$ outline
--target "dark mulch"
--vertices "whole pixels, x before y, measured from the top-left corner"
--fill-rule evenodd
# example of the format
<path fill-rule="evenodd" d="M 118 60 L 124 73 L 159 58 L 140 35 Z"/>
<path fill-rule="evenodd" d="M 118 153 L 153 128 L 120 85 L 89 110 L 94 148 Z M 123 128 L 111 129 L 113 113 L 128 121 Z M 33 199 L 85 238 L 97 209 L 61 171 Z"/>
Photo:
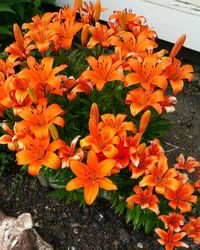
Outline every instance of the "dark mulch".
<path fill-rule="evenodd" d="M 7 215 L 16 216 L 24 212 L 28 212 L 32 214 L 35 223 L 35 227 L 41 236 L 56 249 L 61 250 L 90 249 L 88 250 L 113 249 L 137 249 L 154 250 L 165 249 L 157 243 L 155 233 L 145 235 L 143 231 L 133 231 L 131 226 L 127 226 L 123 216 L 120 217 L 114 213 L 107 201 L 103 199 L 97 200 L 92 207 L 79 208 L 77 203 L 72 203 L 68 206 L 63 202 L 48 197 L 49 189 L 40 185 L 37 179 L 29 176 L 21 176 L 15 173 L 19 173 L 17 167 L 11 166 L 4 171 L 3 175 L 0 179 L 0 210 L 4 211 Z M 176 107 L 176 112 L 170 115 L 175 124 L 169 134 L 163 139 L 167 143 L 165 147 L 171 160 L 174 160 L 177 155 L 182 152 L 187 156 L 190 155 L 200 159 L 200 84 L 197 79 L 193 84 L 188 84 L 188 87 L 178 97 L 178 103 Z M 193 243 L 190 249 L 200 249 Z"/>

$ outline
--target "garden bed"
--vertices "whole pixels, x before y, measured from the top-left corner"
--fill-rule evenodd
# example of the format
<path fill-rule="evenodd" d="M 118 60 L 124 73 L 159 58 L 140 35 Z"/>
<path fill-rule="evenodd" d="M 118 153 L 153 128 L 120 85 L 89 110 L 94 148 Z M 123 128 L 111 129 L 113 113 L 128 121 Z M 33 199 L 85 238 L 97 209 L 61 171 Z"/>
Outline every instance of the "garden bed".
<path fill-rule="evenodd" d="M 200 146 L 199 111 L 200 99 L 199 66 L 195 64 L 194 71 L 188 56 L 184 57 L 187 61 L 176 58 L 186 38 L 184 34 L 179 38 L 173 47 L 167 50 L 160 48 L 156 42 L 156 32 L 147 25 L 144 18 L 126 10 L 113 13 L 107 26 L 98 22 L 102 10 L 100 0 L 88 5 L 77 0 L 73 10 L 68 6 L 54 13 L 45 13 L 42 17 L 34 16 L 31 23 L 24 23 L 21 28 L 17 23 L 13 27 L 15 41 L 5 49 L 5 53 L 0 61 L 0 135 L 1 150 L 0 155 L 0 208 L 6 215 L 15 217 L 24 212 L 32 214 L 35 229 L 44 239 L 56 249 L 164 249 L 159 243 L 169 250 L 182 246 L 191 249 L 197 249 L 193 242 L 200 245 L 200 220 L 199 203 L 200 181 L 199 161 Z M 6 233 L 3 242 L 13 238 Z"/>
<path fill-rule="evenodd" d="M 92 206 L 79 208 L 76 202 L 66 205 L 64 200 L 61 201 L 48 197 L 50 189 L 46 187 L 41 186 L 38 179 L 27 175 L 23 176 L 19 175 L 19 168 L 14 164 L 5 170 L 0 180 L 0 210 L 3 210 L 7 215 L 16 216 L 24 212 L 29 212 L 33 217 L 35 228 L 42 237 L 56 249 L 60 250 L 69 249 L 99 249 L 135 249 L 158 250 L 164 248 L 157 243 L 157 236 L 153 233 L 146 235 L 143 230 L 139 231 L 133 231 L 131 225 L 126 225 L 124 217 L 114 214 L 114 210 L 110 208 L 110 203 L 103 199 L 97 200 Z M 186 85 L 184 91 L 177 96 L 178 101 L 175 113 L 170 114 L 171 118 L 175 123 L 169 134 L 164 138 L 165 148 L 170 159 L 174 161 L 175 157 L 181 153 L 185 154 L 186 156 L 191 155 L 198 159 L 200 154 L 200 147 L 199 143 L 200 139 L 200 94 L 199 69 L 197 69 L 196 80 L 192 83 Z M 190 241 L 190 249 L 198 249 L 198 246 Z"/>

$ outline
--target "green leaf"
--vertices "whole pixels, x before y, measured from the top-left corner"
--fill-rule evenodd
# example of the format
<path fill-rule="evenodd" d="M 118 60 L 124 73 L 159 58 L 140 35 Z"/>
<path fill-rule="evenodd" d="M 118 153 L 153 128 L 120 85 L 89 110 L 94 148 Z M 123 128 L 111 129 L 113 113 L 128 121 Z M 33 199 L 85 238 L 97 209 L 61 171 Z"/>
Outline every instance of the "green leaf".
<path fill-rule="evenodd" d="M 57 189 L 59 190 L 55 190 L 49 193 L 48 196 L 52 198 L 54 198 L 63 199 L 66 195 L 67 197 L 67 193 L 66 189 Z"/>
<path fill-rule="evenodd" d="M 8 6 L 9 4 L 9 6 L 18 4 L 23 3 L 32 3 L 32 0 L 1 0 L 1 3 L 7 5 Z"/>
<path fill-rule="evenodd" d="M 55 0 L 42 0 L 42 3 L 53 5 L 55 5 Z"/>
<path fill-rule="evenodd" d="M 33 1 L 35 8 L 39 8 L 41 5 L 41 0 L 34 0 L 34 3 Z"/>
<path fill-rule="evenodd" d="M 12 28 L 12 25 L 3 25 L 5 26 L 1 25 L 0 26 L 0 35 L 7 35 L 12 36 L 12 30 L 11 32 Z"/>
<path fill-rule="evenodd" d="M 152 232 L 152 230 L 154 227 L 155 223 L 155 219 L 153 217 L 153 219 L 148 217 L 148 218 L 145 223 L 145 233 L 149 233 L 151 230 Z"/>
<path fill-rule="evenodd" d="M 24 19 L 25 7 L 23 5 L 19 4 L 18 3 L 15 7 L 17 13 L 20 17 L 22 21 Z"/>
<path fill-rule="evenodd" d="M 11 8 L 7 5 L 5 4 L 0 3 L 0 12 L 9 12 L 15 14 L 17 13 Z"/>

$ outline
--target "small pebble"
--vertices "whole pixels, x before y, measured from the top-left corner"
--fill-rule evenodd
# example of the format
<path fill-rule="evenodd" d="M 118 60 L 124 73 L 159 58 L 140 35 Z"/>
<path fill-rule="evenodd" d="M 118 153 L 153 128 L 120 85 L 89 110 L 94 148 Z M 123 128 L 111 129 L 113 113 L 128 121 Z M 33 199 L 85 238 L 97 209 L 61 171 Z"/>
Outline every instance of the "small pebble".
<path fill-rule="evenodd" d="M 99 215 L 100 219 L 103 219 L 104 218 L 103 214 L 100 213 Z"/>
<path fill-rule="evenodd" d="M 33 225 L 35 225 L 35 227 L 39 227 L 39 223 L 37 222 Z"/>
<path fill-rule="evenodd" d="M 73 232 L 76 234 L 80 233 L 79 232 L 77 228 L 74 228 Z"/>
<path fill-rule="evenodd" d="M 76 247 L 75 246 L 71 246 L 70 249 L 72 250 L 76 250 Z"/>
<path fill-rule="evenodd" d="M 37 210 L 35 209 L 33 209 L 33 211 L 36 215 L 37 214 Z"/>
<path fill-rule="evenodd" d="M 70 225 L 72 228 L 76 228 L 82 226 L 78 223 L 70 223 Z"/>
<path fill-rule="evenodd" d="M 140 242 L 137 243 L 138 248 L 142 248 L 141 249 L 143 248 L 143 244 Z"/>

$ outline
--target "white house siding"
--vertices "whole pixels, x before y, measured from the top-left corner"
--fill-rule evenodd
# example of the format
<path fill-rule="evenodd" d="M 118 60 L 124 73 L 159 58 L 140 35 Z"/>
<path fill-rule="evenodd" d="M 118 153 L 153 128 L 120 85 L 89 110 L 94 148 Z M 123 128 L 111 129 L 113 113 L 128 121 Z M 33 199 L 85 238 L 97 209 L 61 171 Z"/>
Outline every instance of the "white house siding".
<path fill-rule="evenodd" d="M 184 45 L 186 47 L 200 52 L 200 0 L 160 0 L 101 0 L 102 6 L 107 8 L 109 10 L 101 14 L 103 15 L 100 17 L 104 20 L 108 20 L 109 15 L 115 10 L 132 9 L 133 12 L 146 17 L 149 25 L 157 31 L 159 38 L 174 43 L 181 34 L 187 34 L 187 39 Z M 57 0 L 56 3 L 59 6 L 63 6 L 67 4 L 73 5 L 74 0 Z M 89 2 L 88 0 L 85 2 Z M 94 0 L 91 1 L 94 2 Z"/>

